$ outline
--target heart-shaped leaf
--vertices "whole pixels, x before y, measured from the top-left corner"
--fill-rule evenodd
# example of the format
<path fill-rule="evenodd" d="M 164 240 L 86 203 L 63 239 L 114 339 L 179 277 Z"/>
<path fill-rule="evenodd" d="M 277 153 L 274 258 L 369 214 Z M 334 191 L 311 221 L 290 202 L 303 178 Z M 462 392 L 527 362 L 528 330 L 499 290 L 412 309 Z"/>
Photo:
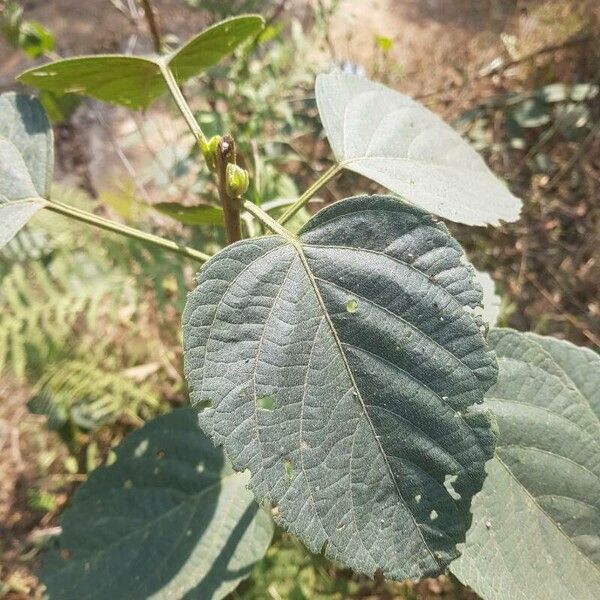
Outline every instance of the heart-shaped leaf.
<path fill-rule="evenodd" d="M 590 350 L 578 348 L 567 342 L 509 330 L 494 330 L 489 337 L 498 357 L 500 368 L 498 382 L 486 395 L 485 406 L 493 410 L 498 420 L 499 436 L 495 459 L 488 464 L 488 475 L 482 491 L 473 501 L 474 524 L 468 535 L 463 554 L 451 567 L 455 574 L 487 600 L 545 600 L 552 598 L 591 600 L 597 598 L 600 585 L 600 357 Z"/>
<path fill-rule="evenodd" d="M 297 238 L 288 233 L 240 242 L 223 250 L 203 268 L 197 289 L 189 296 L 184 315 L 185 370 L 193 404 L 200 412 L 200 425 L 226 452 L 236 469 L 250 469 L 252 486 L 257 498 L 274 504 L 279 523 L 301 538 L 314 553 L 320 551 L 358 571 L 372 575 L 378 568 L 389 578 L 401 579 L 439 573 L 457 555 L 455 545 L 463 539 L 471 521 L 470 500 L 483 483 L 485 461 L 492 455 L 494 442 L 487 418 L 467 412 L 495 380 L 497 367 L 472 314 L 482 295 L 464 255 L 443 224 L 437 223 L 425 212 L 390 197 L 362 196 L 335 203 L 310 220 Z"/>
<path fill-rule="evenodd" d="M 58 93 L 76 93 L 132 108 L 146 108 L 167 89 L 161 70 L 161 62 L 166 64 L 173 72 L 179 84 L 216 64 L 250 37 L 259 33 L 264 24 L 263 18 L 256 15 L 244 15 L 225 20 L 205 30 L 172 53 L 163 57 L 156 56 L 140 57 L 128 55 L 99 55 L 65 59 L 46 64 L 26 71 L 19 76 L 19 81 L 37 88 Z"/>
<path fill-rule="evenodd" d="M 13 92 L 0 95 L 0 248 L 9 242 L 12 238 L 45 203 L 48 197 L 53 170 L 53 140 L 52 131 L 43 108 L 37 100 L 26 95 Z"/>
<path fill-rule="evenodd" d="M 270 516 L 255 504 L 252 494 L 246 488 L 248 475 L 233 472 L 221 453 L 197 428 L 192 409 L 181 409 L 150 422 L 141 429 L 129 435 L 117 450 L 117 460 L 113 465 L 95 470 L 75 494 L 70 507 L 62 517 L 63 532 L 55 549 L 47 556 L 42 569 L 42 578 L 51 600 L 110 599 L 116 598 L 143 599 L 199 598 L 213 600 L 224 598 L 249 574 L 254 564 L 264 555 L 272 536 L 272 522 Z"/>
<path fill-rule="evenodd" d="M 342 166 L 372 179 L 415 204 L 450 220 L 473 225 L 497 224 L 501 221 L 514 221 L 518 219 L 521 203 L 489 169 L 479 154 L 453 129 L 425 107 L 400 93 L 359 76 L 335 72 L 317 76 L 316 94 L 319 113 L 334 154 Z"/>

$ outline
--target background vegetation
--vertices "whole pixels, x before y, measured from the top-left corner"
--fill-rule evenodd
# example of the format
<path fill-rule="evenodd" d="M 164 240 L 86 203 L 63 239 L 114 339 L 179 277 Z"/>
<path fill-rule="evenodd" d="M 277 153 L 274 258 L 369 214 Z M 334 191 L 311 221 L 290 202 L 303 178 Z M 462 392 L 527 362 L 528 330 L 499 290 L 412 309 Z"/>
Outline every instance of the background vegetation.
<path fill-rule="evenodd" d="M 600 338 L 600 9 L 594 0 L 497 1 L 339 0 L 269 1 L 265 0 L 156 0 L 162 37 L 171 44 L 228 15 L 255 10 L 265 15 L 269 24 L 261 38 L 226 67 L 218 67 L 203 80 L 211 94 L 192 84 L 185 90 L 207 134 L 233 132 L 252 177 L 251 193 L 275 213 L 329 165 L 330 155 L 317 121 L 312 88 L 315 73 L 333 66 L 367 74 L 420 99 L 462 131 L 525 202 L 520 222 L 496 229 L 451 227 L 477 267 L 490 272 L 502 297 L 501 324 L 565 338 L 598 349 Z M 187 401 L 181 366 L 180 313 L 196 267 L 184 259 L 93 231 L 46 214 L 36 218 L 0 257 L 0 598 L 42 597 L 34 574 L 45 539 L 56 534 L 57 518 L 76 485 L 95 467 L 113 459 L 112 450 L 128 430 Z M 53 197 L 183 240 L 210 254 L 224 242 L 211 228 L 182 223 L 152 207 L 164 201 L 192 204 L 196 198 L 214 199 L 213 183 L 201 168 L 186 129 L 166 100 L 144 116 L 71 97 L 68 103 L 52 104 L 61 183 Z M 112 51 L 149 52 L 153 45 L 141 8 L 134 0 L 43 1 L 1 2 L 0 91 L 14 88 L 14 76 L 22 69 L 49 56 Z M 232 597 L 242 599 L 447 598 L 471 596 L 447 578 L 403 585 L 364 580 L 304 551 L 300 544 L 280 531 L 266 558 Z M 318 199 L 322 204 L 354 193 L 357 176 L 347 172 Z"/>

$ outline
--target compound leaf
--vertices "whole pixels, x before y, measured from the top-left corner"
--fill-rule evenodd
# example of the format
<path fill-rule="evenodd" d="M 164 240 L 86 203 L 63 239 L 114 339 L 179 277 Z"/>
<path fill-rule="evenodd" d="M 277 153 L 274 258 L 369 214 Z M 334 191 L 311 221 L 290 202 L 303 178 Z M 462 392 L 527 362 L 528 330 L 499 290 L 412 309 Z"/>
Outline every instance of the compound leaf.
<path fill-rule="evenodd" d="M 161 71 L 161 62 L 166 63 L 172 70 L 178 82 L 182 82 L 214 65 L 233 51 L 250 36 L 258 34 L 264 23 L 261 17 L 253 15 L 244 15 L 225 20 L 205 30 L 179 49 L 166 56 L 96 55 L 59 60 L 26 71 L 19 76 L 19 81 L 37 88 L 57 93 L 72 93 L 85 95 L 104 101 L 137 109 L 146 108 L 159 96 L 168 90 Z"/>
<path fill-rule="evenodd" d="M 403 579 L 439 573 L 457 555 L 455 545 L 463 540 L 470 523 L 470 500 L 483 483 L 485 461 L 492 455 L 494 440 L 487 417 L 467 411 L 495 380 L 497 367 L 471 311 L 481 303 L 481 289 L 474 281 L 474 272 L 444 225 L 434 222 L 427 213 L 391 197 L 361 196 L 339 202 L 320 212 L 301 229 L 298 239 L 288 233 L 240 242 L 223 250 L 202 269 L 197 289 L 189 296 L 184 315 L 184 364 L 193 404 L 200 412 L 200 425 L 226 452 L 236 469 L 250 469 L 252 489 L 259 500 L 273 503 L 279 523 L 301 538 L 308 547 L 368 575 L 379 569 L 389 578 Z"/>
<path fill-rule="evenodd" d="M 37 100 L 26 95 L 11 92 L 0 95 L 0 248 L 9 242 L 12 238 L 45 203 L 49 195 L 49 189 L 53 171 L 53 140 L 52 131 L 44 110 Z"/>
<path fill-rule="evenodd" d="M 508 330 L 494 330 L 489 339 L 497 354 L 500 368 L 498 382 L 486 395 L 485 406 L 495 412 L 498 421 L 499 435 L 495 458 L 487 465 L 488 475 L 482 491 L 473 501 L 474 524 L 468 535 L 463 554 L 451 567 L 456 576 L 486 599 L 545 600 L 550 597 L 574 600 L 592 600 L 597 597 L 600 584 L 600 420 L 598 412 L 600 381 L 600 357 L 591 351 L 559 340 Z"/>
<path fill-rule="evenodd" d="M 200 73 L 219 62 L 226 56 L 234 51 L 240 44 L 254 36 L 258 35 L 264 26 L 264 21 L 262 17 L 257 15 L 244 15 L 224 20 L 208 28 L 193 38 L 171 55 L 167 61 L 178 82 L 182 82 Z"/>
<path fill-rule="evenodd" d="M 23 83 L 39 89 L 57 94 L 77 94 L 89 96 L 100 100 L 137 109 L 145 108 L 167 89 L 160 68 L 155 59 L 123 55 L 95 55 L 63 59 L 23 72 L 17 79 Z"/>
<path fill-rule="evenodd" d="M 473 225 L 498 224 L 501 220 L 514 221 L 518 219 L 521 203 L 489 169 L 479 154 L 453 129 L 425 107 L 400 93 L 359 76 L 335 72 L 317 76 L 316 94 L 319 113 L 334 154 L 342 166 L 372 179 L 415 204 L 450 220 Z"/>
<path fill-rule="evenodd" d="M 249 574 L 254 564 L 264 555 L 272 536 L 272 522 L 270 516 L 255 504 L 252 494 L 246 489 L 248 474 L 234 473 L 222 453 L 198 430 L 192 409 L 179 409 L 168 415 L 157 418 L 127 437 L 117 450 L 117 459 L 113 465 L 96 469 L 74 495 L 70 508 L 64 513 L 58 547 L 49 552 L 42 569 L 42 578 L 51 600 L 128 598 L 135 599 L 199 598 L 212 600 L 224 598 Z"/>

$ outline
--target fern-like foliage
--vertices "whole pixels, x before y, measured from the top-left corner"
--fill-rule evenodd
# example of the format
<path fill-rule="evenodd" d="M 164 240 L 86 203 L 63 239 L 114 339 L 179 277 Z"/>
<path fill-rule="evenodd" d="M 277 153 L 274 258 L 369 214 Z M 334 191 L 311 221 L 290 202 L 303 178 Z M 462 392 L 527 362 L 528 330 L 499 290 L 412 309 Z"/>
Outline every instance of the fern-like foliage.
<path fill-rule="evenodd" d="M 34 219 L 0 254 L 0 374 L 6 373 L 32 390 L 30 409 L 49 416 L 49 426 L 58 429 L 67 422 L 86 429 L 94 429 L 126 415 L 139 421 L 161 412 L 160 397 L 168 388 L 164 381 L 175 380 L 175 387 L 182 385 L 175 369 L 169 364 L 161 340 L 153 341 L 148 331 L 156 304 L 183 304 L 187 290 L 183 272 L 186 261 L 141 247 L 133 254 L 128 252 L 128 241 L 104 236 L 100 233 L 46 212 L 43 219 Z M 91 208 L 89 199 L 63 188 L 56 195 L 72 204 Z M 139 377 L 140 368 L 155 364 L 149 376 Z M 169 370 L 169 376 L 165 376 L 165 365 Z"/>
<path fill-rule="evenodd" d="M 45 364 L 60 356 L 67 354 L 73 346 L 76 330 L 89 329 L 95 326 L 100 315 L 109 315 L 115 308 L 115 278 L 97 269 L 98 265 L 90 264 L 79 255 L 61 255 L 46 264 L 33 261 L 26 263 L 16 262 L 0 283 L 0 371 L 8 367 L 16 378 L 22 380 L 26 378 L 28 369 L 36 372 Z"/>
<path fill-rule="evenodd" d="M 160 398 L 150 386 L 138 384 L 121 372 L 110 372 L 99 358 L 91 362 L 82 358 L 63 360 L 57 363 L 49 364 L 43 372 L 35 387 L 35 392 L 29 403 L 30 409 L 35 413 L 48 415 L 50 428 L 59 429 L 69 418 L 78 426 L 84 429 L 95 429 L 126 414 L 133 419 L 146 418 L 160 411 Z"/>

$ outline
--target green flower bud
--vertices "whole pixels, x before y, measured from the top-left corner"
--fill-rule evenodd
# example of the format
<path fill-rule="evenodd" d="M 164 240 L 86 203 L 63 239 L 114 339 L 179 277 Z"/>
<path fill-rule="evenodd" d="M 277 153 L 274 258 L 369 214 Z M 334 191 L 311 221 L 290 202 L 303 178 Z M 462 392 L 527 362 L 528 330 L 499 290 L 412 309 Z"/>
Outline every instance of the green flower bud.
<path fill-rule="evenodd" d="M 231 197 L 238 197 L 244 194 L 247 190 L 249 186 L 249 176 L 248 171 L 232 163 L 228 163 L 226 169 L 226 188 L 227 194 Z"/>
<path fill-rule="evenodd" d="M 215 171 L 216 167 L 217 153 L 221 137 L 217 135 L 215 135 L 206 142 L 200 142 L 200 148 L 206 162 L 208 166 L 211 171 Z"/>

